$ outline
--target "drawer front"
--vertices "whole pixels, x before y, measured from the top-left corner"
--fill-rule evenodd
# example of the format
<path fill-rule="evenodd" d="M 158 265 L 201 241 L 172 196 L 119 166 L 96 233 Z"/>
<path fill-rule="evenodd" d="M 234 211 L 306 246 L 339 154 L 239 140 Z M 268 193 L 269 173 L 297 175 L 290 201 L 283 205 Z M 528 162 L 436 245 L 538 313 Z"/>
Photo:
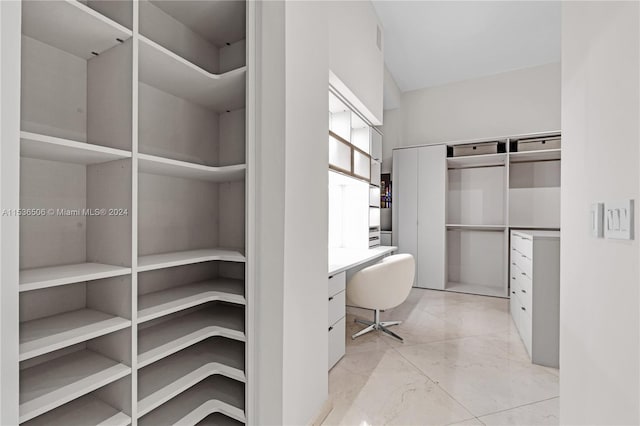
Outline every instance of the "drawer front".
<path fill-rule="evenodd" d="M 342 317 L 336 324 L 329 328 L 328 349 L 329 350 L 328 357 L 328 368 L 330 369 L 345 355 L 345 324 L 346 318 Z"/>
<path fill-rule="evenodd" d="M 519 297 L 516 291 L 512 289 L 510 293 L 510 312 L 515 324 L 518 329 L 520 328 L 520 322 L 519 320 L 521 316 L 521 309 L 520 311 L 521 306 L 520 302 Z"/>
<path fill-rule="evenodd" d="M 533 254 L 533 241 L 531 238 L 523 236 L 517 233 L 513 233 L 511 237 L 511 247 L 527 257 L 531 258 Z"/>
<path fill-rule="evenodd" d="M 520 328 L 519 326 L 520 335 L 530 357 L 532 353 L 532 320 L 530 314 L 526 313 L 526 311 L 523 311 L 523 315 L 521 315 L 520 320 Z"/>
<path fill-rule="evenodd" d="M 343 290 L 335 295 L 329 297 L 328 308 L 328 326 L 332 326 L 340 319 L 345 316 L 345 303 L 346 291 Z"/>
<path fill-rule="evenodd" d="M 329 277 L 328 282 L 328 297 L 334 296 L 338 293 L 345 290 L 346 286 L 346 272 L 342 272 L 333 276 Z"/>
<path fill-rule="evenodd" d="M 522 273 L 531 279 L 532 277 L 532 259 L 524 254 L 515 249 L 511 253 L 511 258 L 512 266 L 517 266 Z"/>

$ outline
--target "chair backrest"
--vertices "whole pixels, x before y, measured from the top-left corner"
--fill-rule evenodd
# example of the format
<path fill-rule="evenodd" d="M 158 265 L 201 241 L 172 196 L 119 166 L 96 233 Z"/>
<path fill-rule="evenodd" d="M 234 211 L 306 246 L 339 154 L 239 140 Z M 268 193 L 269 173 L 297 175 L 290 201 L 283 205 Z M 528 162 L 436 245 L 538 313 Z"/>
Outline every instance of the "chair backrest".
<path fill-rule="evenodd" d="M 405 301 L 408 296 L 414 281 L 415 273 L 415 262 L 413 256 L 409 254 L 399 254 L 384 258 L 381 262 L 356 272 L 347 285 L 347 303 L 369 309 L 389 309 L 399 305 Z"/>

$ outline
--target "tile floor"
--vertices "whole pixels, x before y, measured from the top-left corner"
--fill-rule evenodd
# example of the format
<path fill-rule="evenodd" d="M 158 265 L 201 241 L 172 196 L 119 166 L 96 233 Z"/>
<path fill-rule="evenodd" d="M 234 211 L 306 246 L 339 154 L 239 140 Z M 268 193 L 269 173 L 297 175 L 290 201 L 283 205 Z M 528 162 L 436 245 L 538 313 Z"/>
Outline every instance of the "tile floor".
<path fill-rule="evenodd" d="M 558 370 L 531 364 L 509 315 L 508 300 L 478 296 L 418 289 L 414 289 L 404 305 L 381 314 L 383 320 L 404 320 L 393 329 L 406 340 L 404 344 L 378 332 L 370 333 L 355 340 L 347 339 L 346 355 L 329 373 L 329 390 L 334 407 L 324 425 L 524 425 L 557 425 L 559 414 Z M 350 336 L 363 326 L 352 322 L 356 315 L 367 318 L 372 314 L 362 310 L 350 310 L 347 316 L 347 332 Z"/>

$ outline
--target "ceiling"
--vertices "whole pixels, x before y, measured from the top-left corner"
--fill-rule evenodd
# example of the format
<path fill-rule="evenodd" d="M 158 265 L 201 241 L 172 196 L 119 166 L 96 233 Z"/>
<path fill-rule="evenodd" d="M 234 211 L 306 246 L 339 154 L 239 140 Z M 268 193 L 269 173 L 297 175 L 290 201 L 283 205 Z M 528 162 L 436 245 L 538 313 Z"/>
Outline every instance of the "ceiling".
<path fill-rule="evenodd" d="M 407 91 L 490 75 L 560 61 L 560 36 L 561 6 L 559 1 L 388 1 L 372 1 L 384 28 L 384 54 L 387 67 L 402 91 Z"/>

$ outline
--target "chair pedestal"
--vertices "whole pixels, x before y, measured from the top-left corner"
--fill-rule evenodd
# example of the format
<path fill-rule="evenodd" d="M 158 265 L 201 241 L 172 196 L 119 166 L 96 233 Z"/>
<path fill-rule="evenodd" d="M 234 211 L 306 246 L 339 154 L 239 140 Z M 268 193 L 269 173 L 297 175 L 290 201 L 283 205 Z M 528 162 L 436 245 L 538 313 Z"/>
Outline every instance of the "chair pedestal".
<path fill-rule="evenodd" d="M 395 333 L 387 328 L 392 326 L 401 324 L 403 321 L 380 321 L 380 312 L 377 308 L 374 312 L 374 322 L 359 319 L 355 319 L 355 322 L 368 326 L 366 328 L 352 335 L 352 340 L 367 333 L 376 330 L 380 330 L 397 339 L 403 343 L 403 338 L 399 336 Z"/>

